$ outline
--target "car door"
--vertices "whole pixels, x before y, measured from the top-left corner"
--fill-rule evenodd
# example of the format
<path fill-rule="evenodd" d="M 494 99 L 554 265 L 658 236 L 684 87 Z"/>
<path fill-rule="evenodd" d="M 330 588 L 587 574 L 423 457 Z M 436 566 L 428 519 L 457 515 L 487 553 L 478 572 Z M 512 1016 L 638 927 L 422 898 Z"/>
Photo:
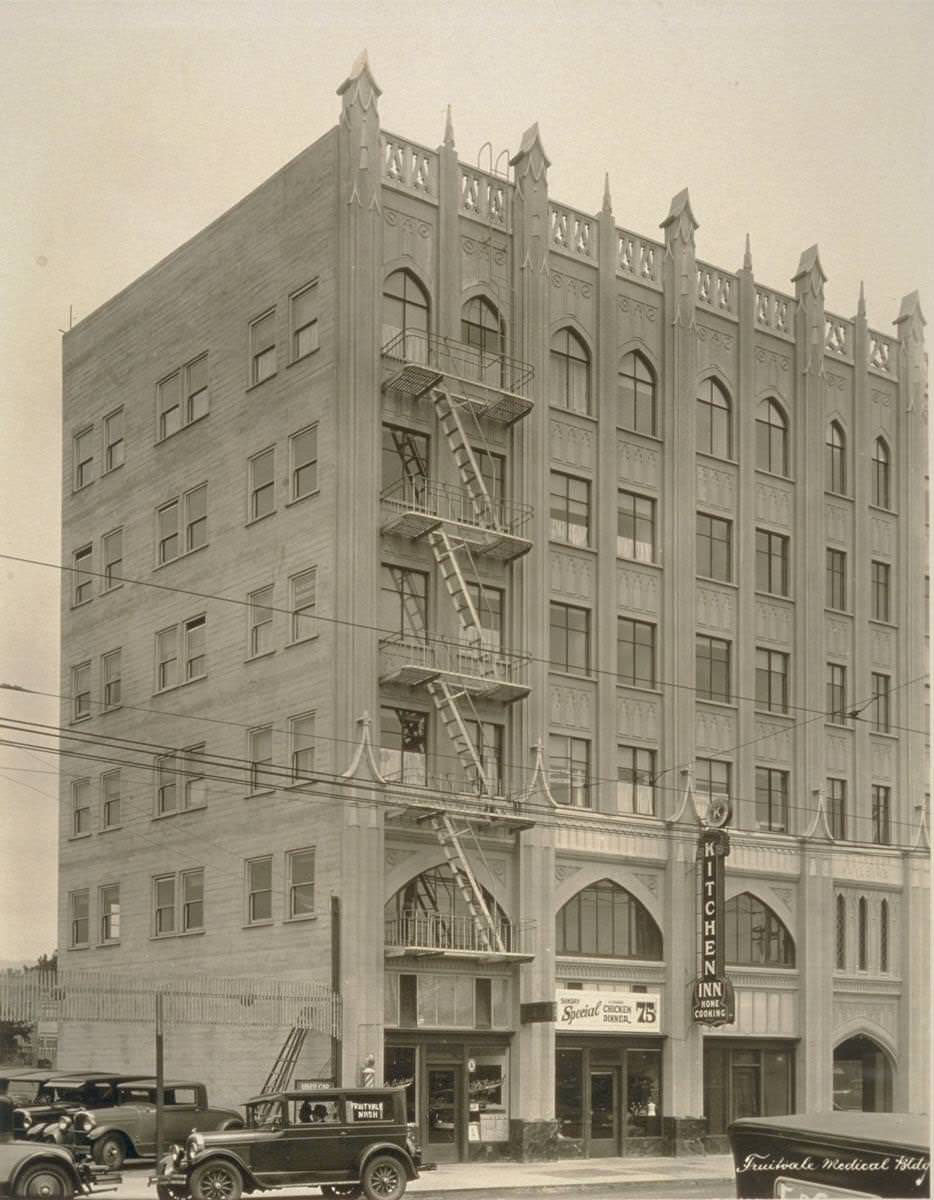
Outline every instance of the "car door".
<path fill-rule="evenodd" d="M 396 1117 L 394 1096 L 364 1091 L 349 1093 L 345 1099 L 344 1148 L 349 1167 L 354 1170 L 367 1146 L 380 1140 L 399 1141 L 400 1124 Z"/>
<path fill-rule="evenodd" d="M 190 1086 L 166 1089 L 164 1095 L 163 1122 L 163 1144 L 179 1143 L 183 1144 L 193 1128 L 201 1129 L 198 1119 L 203 1114 L 205 1106 L 205 1096 L 202 1089 Z"/>
<path fill-rule="evenodd" d="M 343 1122 L 342 1104 L 339 1098 L 315 1096 L 312 1092 L 308 1097 L 294 1100 L 290 1103 L 291 1126 L 287 1136 L 292 1146 L 290 1160 L 295 1164 L 296 1182 L 309 1182 L 354 1178 L 352 1153 L 348 1143 L 346 1127 Z"/>

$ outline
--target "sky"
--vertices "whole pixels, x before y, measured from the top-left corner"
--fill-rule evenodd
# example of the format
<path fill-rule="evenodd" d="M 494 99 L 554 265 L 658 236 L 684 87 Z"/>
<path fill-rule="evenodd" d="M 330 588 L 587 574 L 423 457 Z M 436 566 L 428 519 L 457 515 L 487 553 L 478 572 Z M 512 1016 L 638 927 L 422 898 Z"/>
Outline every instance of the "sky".
<path fill-rule="evenodd" d="M 801 250 L 819 243 L 829 311 L 851 318 L 864 279 L 870 327 L 889 333 L 903 295 L 918 288 L 925 308 L 934 310 L 934 161 L 930 141 L 934 123 L 934 4 L 926 0 L 440 0 L 300 0 L 119 0 L 109 3 L 0 0 L 0 361 L 0 686 L 0 715 L 57 725 L 60 572 L 13 559 L 60 563 L 61 334 L 251 190 L 338 121 L 337 88 L 364 47 L 379 86 L 382 127 L 431 147 L 441 142 L 449 102 L 461 160 L 474 163 L 483 144 L 515 153 L 524 130 L 537 120 L 549 159 L 549 194 L 581 211 L 598 212 L 608 171 L 617 225 L 654 238 L 675 193 L 689 186 L 700 258 L 728 270 L 739 268 L 748 231 L 757 281 L 789 293 Z M 3 745 L 0 733 L 0 967 L 51 951 L 56 941 L 57 759 Z"/>

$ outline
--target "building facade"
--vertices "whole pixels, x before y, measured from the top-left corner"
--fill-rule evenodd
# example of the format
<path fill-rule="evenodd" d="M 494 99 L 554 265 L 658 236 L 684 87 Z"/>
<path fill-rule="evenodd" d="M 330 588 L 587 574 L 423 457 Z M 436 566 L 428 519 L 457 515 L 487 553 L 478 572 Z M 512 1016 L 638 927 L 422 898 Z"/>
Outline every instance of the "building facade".
<path fill-rule="evenodd" d="M 429 1158 L 676 1152 L 700 1144 L 718 1148 L 733 1116 L 843 1107 L 920 1110 L 928 1097 L 929 848 L 927 830 L 926 388 L 923 319 L 917 294 L 905 297 L 892 336 L 869 330 L 862 297 L 852 320 L 826 313 L 818 248 L 803 252 L 788 295 L 756 282 L 749 249 L 736 273 L 699 261 L 688 192 L 675 196 L 656 241 L 617 226 L 607 188 L 599 214 L 578 213 L 548 196 L 548 161 L 536 126 L 525 134 L 508 176 L 459 162 L 450 119 L 437 151 L 382 130 L 377 86 L 364 57 L 342 85 L 339 124 L 246 198 L 68 333 L 64 341 L 63 726 L 82 757 L 67 758 L 62 781 L 60 946 L 64 965 L 172 980 L 190 972 L 332 982 L 342 1001 L 341 1038 L 312 1034 L 283 1068 L 289 1078 L 403 1082 Z M 237 1102 L 260 1089 L 288 1031 L 216 1028 L 169 1030 L 166 1068 L 206 1078 L 219 1102 Z M 697 812 L 727 805 L 730 848 L 718 921 L 736 1012 L 728 1025 L 695 1022 L 691 1001 L 702 939 Z M 60 1028 L 60 1067 L 101 1059 L 151 1070 L 150 1047 L 135 1028 L 69 1023 Z"/>

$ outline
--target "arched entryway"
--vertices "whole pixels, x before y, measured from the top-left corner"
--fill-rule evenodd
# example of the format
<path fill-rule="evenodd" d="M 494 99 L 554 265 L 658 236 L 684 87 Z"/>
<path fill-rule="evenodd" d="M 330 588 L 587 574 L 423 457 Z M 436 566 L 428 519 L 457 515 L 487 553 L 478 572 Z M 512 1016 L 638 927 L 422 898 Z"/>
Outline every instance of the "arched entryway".
<path fill-rule="evenodd" d="M 835 1048 L 833 1058 L 834 1110 L 884 1112 L 892 1111 L 892 1068 L 888 1056 L 881 1046 L 868 1036 L 860 1034 L 849 1038 Z"/>

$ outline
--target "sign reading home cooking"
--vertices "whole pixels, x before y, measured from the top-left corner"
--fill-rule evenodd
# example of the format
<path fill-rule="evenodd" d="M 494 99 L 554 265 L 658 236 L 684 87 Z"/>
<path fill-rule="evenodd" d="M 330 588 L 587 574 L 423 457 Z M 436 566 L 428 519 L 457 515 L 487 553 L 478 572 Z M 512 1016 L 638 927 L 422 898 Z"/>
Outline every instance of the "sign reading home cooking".
<path fill-rule="evenodd" d="M 692 1008 L 694 1021 L 711 1025 L 730 1024 L 734 1019 L 735 1003 L 732 985 L 724 971 L 724 864 L 730 848 L 728 836 L 724 830 L 706 828 L 699 838 L 697 853 L 700 888 L 700 937 L 699 954 L 701 973 L 693 987 Z"/>
<path fill-rule="evenodd" d="M 561 1032 L 580 1031 L 656 1033 L 661 1032 L 660 1011 L 660 996 L 654 993 L 618 992 L 571 990 L 558 990 L 556 994 L 557 1010 L 556 1028 Z"/>

